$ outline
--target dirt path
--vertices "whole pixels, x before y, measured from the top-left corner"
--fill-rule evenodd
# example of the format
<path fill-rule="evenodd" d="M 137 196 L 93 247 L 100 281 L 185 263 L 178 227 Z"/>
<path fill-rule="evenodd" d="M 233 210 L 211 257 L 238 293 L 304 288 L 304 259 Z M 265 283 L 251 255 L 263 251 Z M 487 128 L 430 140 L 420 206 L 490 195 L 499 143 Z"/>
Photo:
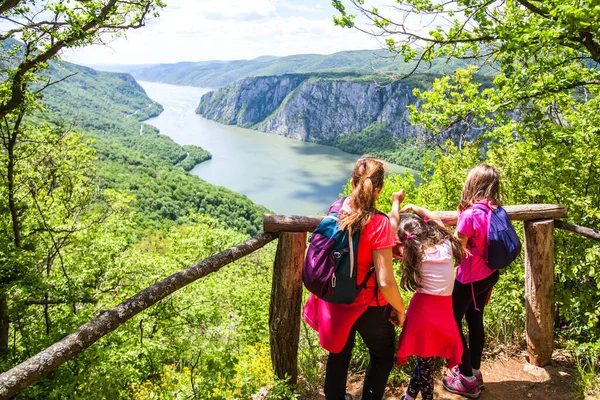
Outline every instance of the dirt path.
<path fill-rule="evenodd" d="M 575 394 L 574 379 L 566 363 L 555 361 L 549 366 L 543 369 L 529 366 L 521 356 L 511 358 L 499 358 L 482 366 L 485 387 L 479 398 L 483 400 L 518 400 L 522 399 L 541 400 L 577 400 L 582 398 Z M 349 377 L 348 392 L 353 395 L 354 399 L 360 399 L 363 377 L 359 375 L 353 375 Z M 464 399 L 464 397 L 454 395 L 443 390 L 440 379 L 436 379 L 435 400 L 455 400 Z M 399 400 L 404 393 L 405 387 L 389 388 L 384 400 Z M 311 397 L 316 400 L 325 400 L 323 394 Z M 592 400 L 594 397 L 589 397 L 585 400 Z"/>

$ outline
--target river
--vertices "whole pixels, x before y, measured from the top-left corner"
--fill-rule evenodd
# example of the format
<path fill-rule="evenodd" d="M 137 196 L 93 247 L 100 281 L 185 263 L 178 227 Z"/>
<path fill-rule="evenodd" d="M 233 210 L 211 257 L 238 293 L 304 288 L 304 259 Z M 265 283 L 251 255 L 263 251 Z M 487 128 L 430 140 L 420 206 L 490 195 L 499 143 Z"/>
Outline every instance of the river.
<path fill-rule="evenodd" d="M 323 214 L 329 205 L 338 195 L 349 177 L 355 162 L 359 156 L 347 153 L 332 147 L 299 141 L 276 135 L 213 122 L 194 113 L 201 97 L 208 89 L 148 82 L 139 82 L 149 97 L 163 105 L 164 110 L 160 115 L 144 122 L 152 125 L 181 145 L 188 144 L 198 145 L 212 153 L 212 159 L 198 165 L 190 172 L 215 185 L 219 185 L 245 195 L 256 203 L 280 214 L 311 215 Z M 389 170 L 393 172 L 404 172 L 404 167 L 388 164 Z"/>

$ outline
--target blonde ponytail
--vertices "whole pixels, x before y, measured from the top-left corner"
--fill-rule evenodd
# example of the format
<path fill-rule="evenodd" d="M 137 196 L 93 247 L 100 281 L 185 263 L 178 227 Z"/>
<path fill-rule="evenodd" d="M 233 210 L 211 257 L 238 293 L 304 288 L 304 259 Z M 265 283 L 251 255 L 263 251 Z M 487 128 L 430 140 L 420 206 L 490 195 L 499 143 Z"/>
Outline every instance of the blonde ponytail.
<path fill-rule="evenodd" d="M 362 156 L 356 163 L 351 179 L 353 185 L 351 211 L 349 214 L 345 215 L 340 218 L 340 225 L 341 229 L 347 229 L 356 232 L 362 231 L 364 227 L 372 218 L 376 211 L 375 206 L 379 193 L 383 186 L 385 173 L 384 165 L 383 161 L 366 156 Z"/>

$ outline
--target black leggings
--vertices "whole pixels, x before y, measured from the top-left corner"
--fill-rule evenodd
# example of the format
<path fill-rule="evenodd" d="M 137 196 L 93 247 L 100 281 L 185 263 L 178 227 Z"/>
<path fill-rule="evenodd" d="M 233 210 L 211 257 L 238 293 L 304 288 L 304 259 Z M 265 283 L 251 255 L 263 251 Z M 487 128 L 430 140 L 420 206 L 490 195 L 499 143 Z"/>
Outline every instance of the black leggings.
<path fill-rule="evenodd" d="M 462 363 L 459 368 L 462 375 L 467 376 L 473 376 L 473 368 L 479 369 L 485 341 L 483 318 L 484 307 L 491 289 L 495 285 L 499 278 L 499 272 L 495 271 L 492 275 L 482 280 L 471 283 L 463 284 L 455 280 L 452 298 L 454 316 L 461 336 L 463 347 Z M 462 329 L 462 320 L 464 316 L 468 325 L 469 340 L 468 345 Z M 473 302 L 473 297 L 475 297 L 475 305 Z M 476 305 L 479 310 L 474 309 Z"/>
<path fill-rule="evenodd" d="M 371 306 L 358 318 L 352 328 L 345 346 L 340 353 L 330 353 L 327 362 L 324 392 L 327 400 L 343 400 L 346 392 L 346 380 L 356 333 L 358 331 L 369 350 L 370 356 L 370 362 L 366 371 L 362 397 L 363 400 L 382 400 L 390 371 L 393 366 L 395 355 L 394 351 L 395 331 L 394 326 L 389 322 L 390 306 Z"/>
<path fill-rule="evenodd" d="M 417 357 L 417 363 L 412 373 L 406 393 L 410 396 L 415 399 L 420 392 L 423 400 L 433 400 L 434 388 L 433 372 L 434 368 L 434 358 L 432 357 L 425 358 L 421 357 Z"/>

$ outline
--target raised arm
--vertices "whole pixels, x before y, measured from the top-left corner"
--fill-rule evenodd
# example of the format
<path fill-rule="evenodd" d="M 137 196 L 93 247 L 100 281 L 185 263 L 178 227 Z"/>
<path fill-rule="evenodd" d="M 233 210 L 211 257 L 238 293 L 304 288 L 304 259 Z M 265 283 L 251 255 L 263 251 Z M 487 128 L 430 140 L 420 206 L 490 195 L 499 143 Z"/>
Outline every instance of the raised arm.
<path fill-rule="evenodd" d="M 390 218 L 391 225 L 395 236 L 397 235 L 397 231 L 399 224 L 400 216 L 399 216 L 401 205 L 406 195 L 405 189 L 399 191 L 392 194 L 392 208 Z"/>
<path fill-rule="evenodd" d="M 441 219 L 436 214 L 429 210 L 425 208 L 412 204 L 408 204 L 399 211 L 402 213 L 411 211 L 423 218 L 427 218 L 430 221 L 437 223 L 440 227 L 445 227 Z"/>

